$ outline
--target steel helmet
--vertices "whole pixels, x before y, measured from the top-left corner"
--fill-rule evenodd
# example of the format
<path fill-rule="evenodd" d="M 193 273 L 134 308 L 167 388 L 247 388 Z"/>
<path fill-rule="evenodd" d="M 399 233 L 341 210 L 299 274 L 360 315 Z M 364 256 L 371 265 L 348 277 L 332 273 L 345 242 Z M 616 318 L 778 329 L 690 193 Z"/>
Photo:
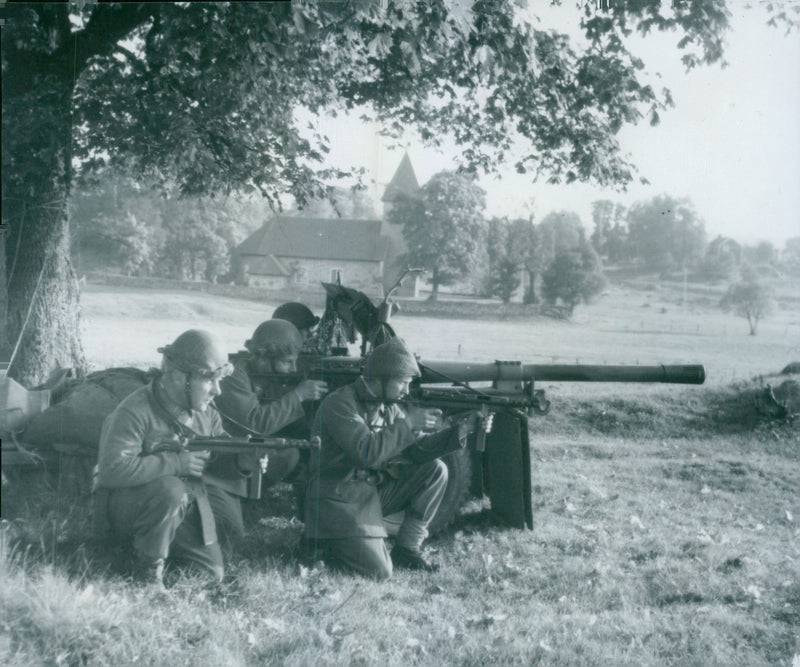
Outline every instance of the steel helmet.
<path fill-rule="evenodd" d="M 284 320 L 293 324 L 298 330 L 309 329 L 317 325 L 321 319 L 317 316 L 315 316 L 309 308 L 303 304 L 298 302 L 289 302 L 281 305 L 273 312 L 272 319 Z"/>
<path fill-rule="evenodd" d="M 171 364 L 178 369 L 188 374 L 197 374 L 204 377 L 213 378 L 219 378 L 230 374 L 232 368 L 228 361 L 228 357 L 223 344 L 214 334 L 204 330 L 190 329 L 179 335 L 174 342 L 158 349 Z"/>
<path fill-rule="evenodd" d="M 292 323 L 282 319 L 271 319 L 260 324 L 254 332 L 251 338 L 245 342 L 245 346 L 252 354 L 262 354 L 269 357 L 276 357 L 288 355 L 299 354 L 303 344 L 302 336 Z"/>
<path fill-rule="evenodd" d="M 419 377 L 421 373 L 415 357 L 407 348 L 402 339 L 395 337 L 384 343 L 375 347 L 367 358 L 364 370 L 364 375 L 367 379 L 372 378 L 407 377 Z"/>

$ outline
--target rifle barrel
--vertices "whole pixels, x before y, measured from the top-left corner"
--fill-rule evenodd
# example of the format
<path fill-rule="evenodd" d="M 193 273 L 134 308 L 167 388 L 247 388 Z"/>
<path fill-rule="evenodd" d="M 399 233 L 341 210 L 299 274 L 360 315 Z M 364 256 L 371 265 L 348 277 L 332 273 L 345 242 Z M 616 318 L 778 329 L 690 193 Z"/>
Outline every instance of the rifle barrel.
<path fill-rule="evenodd" d="M 247 438 L 203 437 L 191 439 L 186 446 L 192 450 L 198 450 L 209 449 L 221 452 L 230 451 L 245 451 L 262 449 L 277 450 L 294 448 L 307 449 L 318 449 L 320 445 L 320 438 L 316 436 L 309 440 L 301 439 L 277 437 L 257 438 Z"/>
<path fill-rule="evenodd" d="M 662 365 L 640 366 L 616 365 L 552 365 L 518 364 L 505 362 L 481 363 L 442 361 L 430 361 L 422 366 L 422 383 L 442 383 L 450 379 L 461 382 L 474 382 L 506 380 L 570 382 L 641 382 L 695 384 L 702 384 L 705 379 L 705 368 L 701 365 Z"/>

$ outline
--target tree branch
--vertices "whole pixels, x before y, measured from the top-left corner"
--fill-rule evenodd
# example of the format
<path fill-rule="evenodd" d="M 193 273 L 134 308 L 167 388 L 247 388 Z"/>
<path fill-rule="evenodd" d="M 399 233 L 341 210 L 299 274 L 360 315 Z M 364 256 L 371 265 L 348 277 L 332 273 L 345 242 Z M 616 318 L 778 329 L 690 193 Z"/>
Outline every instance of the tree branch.
<path fill-rule="evenodd" d="M 125 56 L 127 61 L 133 65 L 142 73 L 147 73 L 148 69 L 146 64 L 137 58 L 134 53 L 125 47 L 118 43 L 113 46 L 113 51 L 117 52 Z"/>
<path fill-rule="evenodd" d="M 73 39 L 61 49 L 71 55 L 76 77 L 83 69 L 90 58 L 94 56 L 109 53 L 119 40 L 125 37 L 133 30 L 158 13 L 160 8 L 158 3 L 116 3 L 114 4 L 99 4 L 95 7 L 85 28 L 74 34 Z"/>

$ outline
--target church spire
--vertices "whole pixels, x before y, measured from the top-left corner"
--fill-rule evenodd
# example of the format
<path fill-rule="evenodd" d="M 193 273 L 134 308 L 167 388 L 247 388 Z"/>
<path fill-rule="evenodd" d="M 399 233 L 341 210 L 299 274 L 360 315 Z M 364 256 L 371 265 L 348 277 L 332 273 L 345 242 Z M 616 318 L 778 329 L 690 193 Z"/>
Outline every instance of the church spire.
<path fill-rule="evenodd" d="M 382 198 L 382 202 L 390 202 L 397 198 L 397 194 L 415 194 L 420 188 L 416 175 L 407 152 L 403 156 L 403 157 L 393 177 L 387 186 Z"/>

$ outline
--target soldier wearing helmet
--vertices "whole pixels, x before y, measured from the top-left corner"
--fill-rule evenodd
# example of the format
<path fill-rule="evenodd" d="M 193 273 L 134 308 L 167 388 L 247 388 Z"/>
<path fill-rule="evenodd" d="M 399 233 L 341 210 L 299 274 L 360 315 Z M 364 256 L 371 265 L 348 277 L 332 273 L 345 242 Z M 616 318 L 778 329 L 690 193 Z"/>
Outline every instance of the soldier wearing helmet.
<path fill-rule="evenodd" d="M 226 429 L 236 435 L 280 436 L 305 438 L 309 435 L 303 403 L 320 399 L 327 392 L 327 383 L 307 379 L 293 386 L 290 376 L 296 373 L 298 356 L 303 344 L 302 336 L 294 325 L 283 319 L 271 319 L 260 324 L 245 344 L 246 354 L 240 356 L 233 362 L 233 372 L 220 383 L 221 393 L 214 401 L 224 420 Z M 294 448 L 272 453 L 264 482 L 269 485 L 290 477 L 300 462 L 300 452 Z"/>
<path fill-rule="evenodd" d="M 197 436 L 225 436 L 222 420 L 210 402 L 220 393 L 219 382 L 231 372 L 223 344 L 209 332 L 193 329 L 180 334 L 174 342 L 158 349 L 163 354 L 162 373 L 148 385 L 130 394 L 105 420 L 101 435 L 96 483 L 98 510 L 106 518 L 113 537 L 133 540 L 134 573 L 138 578 L 160 585 L 166 560 L 183 560 L 210 571 L 217 580 L 223 579 L 224 571 L 218 531 L 237 537 L 245 533 L 238 496 L 244 495 L 249 463 L 231 455 L 212 460 L 207 452 L 189 452 L 184 445 L 185 439 Z"/>
<path fill-rule="evenodd" d="M 288 302 L 279 306 L 272 314 L 272 319 L 284 320 L 293 324 L 301 334 L 303 341 L 302 352 L 314 352 L 314 347 L 313 340 L 320 318 L 313 313 L 308 307 L 301 303 L 297 302 Z"/>
<path fill-rule="evenodd" d="M 323 439 L 319 457 L 312 456 L 306 511 L 306 546 L 312 557 L 321 556 L 327 563 L 383 579 L 390 577 L 394 567 L 430 571 L 437 569 L 422 556 L 421 546 L 428 533 L 428 527 L 442 500 L 447 483 L 447 466 L 439 459 L 416 463 L 404 453 L 423 431 L 442 430 L 441 410 L 415 407 L 404 409 L 398 404 L 408 392 L 410 382 L 421 374 L 416 360 L 398 337 L 374 348 L 366 360 L 362 374 L 357 381 L 333 392 L 323 399 L 312 428 Z M 391 553 L 386 548 L 383 517 L 401 511 L 405 514 Z M 458 425 L 441 432 L 444 438 L 461 440 L 470 432 Z"/>

